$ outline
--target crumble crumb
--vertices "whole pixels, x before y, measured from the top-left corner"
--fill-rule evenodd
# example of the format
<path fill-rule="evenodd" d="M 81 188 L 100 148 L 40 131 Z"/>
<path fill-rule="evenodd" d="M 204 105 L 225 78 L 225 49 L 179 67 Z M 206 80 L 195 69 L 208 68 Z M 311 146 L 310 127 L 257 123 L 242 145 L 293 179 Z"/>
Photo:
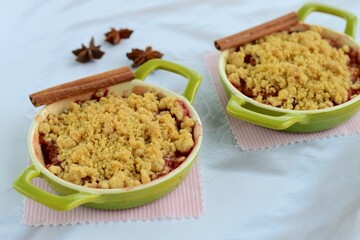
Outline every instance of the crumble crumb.
<path fill-rule="evenodd" d="M 50 114 L 45 121 L 39 124 L 38 131 L 43 134 L 47 144 L 55 143 L 58 150 L 57 160 L 60 164 L 56 165 L 50 164 L 46 166 L 50 172 L 67 181 L 87 187 L 108 189 L 135 186 L 149 182 L 173 170 L 166 165 L 165 159 L 172 159 L 182 162 L 194 146 L 193 133 L 194 121 L 188 114 L 183 104 L 176 97 L 165 97 L 158 99 L 156 92 L 147 92 L 143 96 L 132 94 L 127 98 L 110 95 L 101 97 L 97 100 L 89 100 L 79 103 L 73 102 L 69 109 L 58 115 Z"/>
<path fill-rule="evenodd" d="M 252 98 L 259 102 L 281 108 L 299 110 L 309 110 L 326 108 L 343 103 L 354 97 L 351 93 L 351 89 L 358 89 L 358 82 L 352 83 L 350 80 L 351 74 L 349 70 L 349 57 L 347 54 L 350 50 L 349 46 L 345 45 L 338 48 L 332 45 L 330 40 L 322 38 L 321 33 L 322 29 L 317 27 L 312 27 L 308 31 L 287 33 L 285 32 L 277 33 L 269 35 L 257 40 L 252 44 L 248 44 L 241 46 L 239 50 L 231 52 L 227 60 L 226 72 L 230 82 L 238 89 L 247 96 Z"/>

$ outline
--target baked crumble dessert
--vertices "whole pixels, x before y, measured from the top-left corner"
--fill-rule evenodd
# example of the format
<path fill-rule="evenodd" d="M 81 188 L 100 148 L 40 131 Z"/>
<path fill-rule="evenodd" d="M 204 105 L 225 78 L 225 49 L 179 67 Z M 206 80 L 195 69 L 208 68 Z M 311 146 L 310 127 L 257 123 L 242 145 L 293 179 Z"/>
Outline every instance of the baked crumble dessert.
<path fill-rule="evenodd" d="M 184 104 L 175 97 L 160 97 L 156 92 L 152 91 L 139 95 L 133 93 L 127 97 L 120 97 L 100 91 L 90 100 L 72 103 L 70 108 L 59 115 L 49 114 L 47 118 L 38 125 L 39 139 L 46 167 L 55 175 L 65 180 L 81 186 L 104 189 L 129 187 L 147 183 L 167 174 L 183 163 L 194 146 L 193 130 L 195 123 L 189 114 Z"/>
<path fill-rule="evenodd" d="M 359 60 L 356 52 L 346 45 L 339 46 L 335 41 L 321 37 L 322 28 L 310 26 L 310 28 L 299 31 L 285 31 L 266 36 L 251 43 L 242 46 L 230 52 L 225 70 L 230 81 L 237 89 L 247 96 L 259 102 L 284 109 L 303 110 L 323 109 L 344 103 L 357 95 L 360 90 L 360 75 Z"/>

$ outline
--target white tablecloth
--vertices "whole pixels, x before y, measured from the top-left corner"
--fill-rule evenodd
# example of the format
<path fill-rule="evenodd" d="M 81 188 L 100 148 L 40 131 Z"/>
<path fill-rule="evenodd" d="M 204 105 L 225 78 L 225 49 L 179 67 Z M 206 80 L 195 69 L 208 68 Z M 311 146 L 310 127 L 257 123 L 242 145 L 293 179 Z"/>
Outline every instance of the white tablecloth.
<path fill-rule="evenodd" d="M 298 143 L 262 151 L 245 152 L 237 148 L 218 98 L 211 83 L 203 60 L 204 54 L 215 51 L 212 41 L 298 9 L 307 1 L 268 1 L 263 0 L 241 1 L 202 0 L 140 1 L 79 1 L 13 0 L 0 2 L 1 50 L 0 66 L 1 80 L 1 117 L 0 154 L 1 158 L 0 177 L 0 239 L 193 239 L 234 239 L 253 240 L 306 239 L 323 240 L 338 239 L 347 240 L 360 239 L 360 160 L 359 153 L 360 135 L 343 136 L 304 143 Z M 164 53 L 164 59 L 190 67 L 202 74 L 203 80 L 195 101 L 195 107 L 203 121 L 205 136 L 200 158 L 205 215 L 198 219 L 180 219 L 138 222 L 107 223 L 53 227 L 33 227 L 22 224 L 23 197 L 12 188 L 12 182 L 28 164 L 27 147 L 27 131 L 32 118 L 38 110 L 31 105 L 27 95 L 38 90 L 81 77 L 130 64 L 125 54 L 133 48 L 145 48 L 148 44 Z M 86 64 L 76 62 L 71 52 L 83 43 L 87 45 L 92 35 L 106 53 L 101 60 Z M 148 81 L 161 85 L 179 93 L 185 85 L 185 81 L 170 74 L 161 72 L 150 77 Z M 133 35 L 116 46 L 104 43 L 104 35 L 111 27 L 134 29 Z M 342 32 L 345 24 L 343 20 L 323 14 L 313 14 L 306 20 Z M 348 10 L 360 17 L 360 0 L 317 1 Z M 360 30 L 358 26 L 356 38 L 360 40 Z"/>

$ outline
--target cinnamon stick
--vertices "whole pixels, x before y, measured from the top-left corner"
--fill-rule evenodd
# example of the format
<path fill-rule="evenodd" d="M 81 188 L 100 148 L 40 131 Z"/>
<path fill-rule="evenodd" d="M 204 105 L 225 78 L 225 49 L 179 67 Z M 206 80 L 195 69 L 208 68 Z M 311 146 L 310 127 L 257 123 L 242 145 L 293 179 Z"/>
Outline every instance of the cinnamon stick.
<path fill-rule="evenodd" d="M 83 78 L 42 90 L 35 93 L 28 95 L 33 105 L 36 107 L 43 105 L 48 104 L 71 97 L 90 92 L 103 88 L 118 84 L 124 82 L 132 80 L 136 77 L 133 72 L 129 67 L 124 67 L 112 70 L 101 73 Z"/>
<path fill-rule="evenodd" d="M 239 46 L 248 43 L 265 36 L 273 33 L 285 30 L 298 23 L 299 22 L 297 14 L 294 12 L 290 13 L 275 19 L 262 24 L 249 29 L 229 36 L 219 39 L 214 42 L 215 46 L 218 50 L 224 50 L 230 48 Z"/>

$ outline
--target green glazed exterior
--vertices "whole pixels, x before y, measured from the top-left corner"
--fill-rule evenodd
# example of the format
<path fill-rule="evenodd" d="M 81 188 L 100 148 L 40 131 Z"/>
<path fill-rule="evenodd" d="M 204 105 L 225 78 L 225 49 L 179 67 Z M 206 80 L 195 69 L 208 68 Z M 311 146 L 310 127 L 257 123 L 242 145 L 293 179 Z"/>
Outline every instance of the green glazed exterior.
<path fill-rule="evenodd" d="M 74 100 L 84 100 L 93 94 L 91 93 L 86 94 L 52 104 L 44 107 L 35 118 L 29 130 L 28 146 L 29 154 L 33 164 L 22 172 L 13 183 L 13 187 L 19 192 L 25 196 L 53 209 L 62 211 L 69 210 L 81 205 L 94 208 L 103 209 L 124 209 L 136 207 L 149 203 L 162 197 L 172 191 L 184 180 L 197 158 L 201 145 L 203 132 L 199 117 L 191 105 L 201 82 L 201 75 L 190 69 L 171 62 L 156 59 L 149 61 L 141 66 L 135 73 L 137 79 L 129 82 L 116 85 L 109 88 L 109 92 L 131 92 L 134 88 L 152 89 L 154 88 L 168 96 L 175 96 L 184 102 L 188 109 L 190 114 L 196 121 L 194 132 L 195 145 L 185 162 L 171 172 L 164 176 L 149 183 L 138 186 L 119 189 L 94 189 L 76 185 L 66 181 L 54 175 L 44 166 L 40 147 L 38 142 L 37 131 L 38 122 L 45 118 L 50 111 L 61 112 Z M 188 83 L 182 96 L 165 89 L 141 82 L 155 69 L 161 69 L 179 74 L 188 79 Z M 37 177 L 41 178 L 46 181 L 49 185 L 58 195 L 47 192 L 32 184 L 31 180 Z"/>
<path fill-rule="evenodd" d="M 309 3 L 305 5 L 304 5 L 297 13 L 299 20 L 300 21 L 304 22 L 306 18 L 310 13 L 315 12 L 320 12 L 325 13 L 339 17 L 345 19 L 346 23 L 344 33 L 354 39 L 356 34 L 357 17 L 350 12 L 345 10 L 329 6 L 316 3 Z"/>
<path fill-rule="evenodd" d="M 351 118 L 360 108 L 360 96 L 340 105 L 326 109 L 316 110 L 302 110 L 304 111 L 282 109 L 260 103 L 244 95 L 233 86 L 228 79 L 225 70 L 225 63 L 230 50 L 226 50 L 221 53 L 218 68 L 222 85 L 229 99 L 226 110 L 228 114 L 236 118 L 267 128 L 291 132 L 312 132 L 326 130 L 337 126 Z M 330 14 L 344 18 L 346 22 L 345 34 L 340 34 L 329 29 L 322 27 L 325 35 L 331 38 L 335 38 L 343 43 L 348 45 L 360 53 L 360 48 L 354 40 L 357 20 L 356 16 L 346 11 L 320 4 L 309 3 L 303 6 L 298 12 L 299 19 L 302 21 L 312 12 L 317 11 Z"/>
<path fill-rule="evenodd" d="M 183 66 L 170 62 L 158 59 L 154 59 L 147 62 L 140 67 L 135 73 L 136 79 L 143 80 L 152 72 L 157 69 L 160 69 L 172 72 L 180 75 L 184 77 L 189 80 L 182 95 L 192 104 L 196 94 L 201 82 L 201 77 L 198 73 L 187 68 Z"/>

